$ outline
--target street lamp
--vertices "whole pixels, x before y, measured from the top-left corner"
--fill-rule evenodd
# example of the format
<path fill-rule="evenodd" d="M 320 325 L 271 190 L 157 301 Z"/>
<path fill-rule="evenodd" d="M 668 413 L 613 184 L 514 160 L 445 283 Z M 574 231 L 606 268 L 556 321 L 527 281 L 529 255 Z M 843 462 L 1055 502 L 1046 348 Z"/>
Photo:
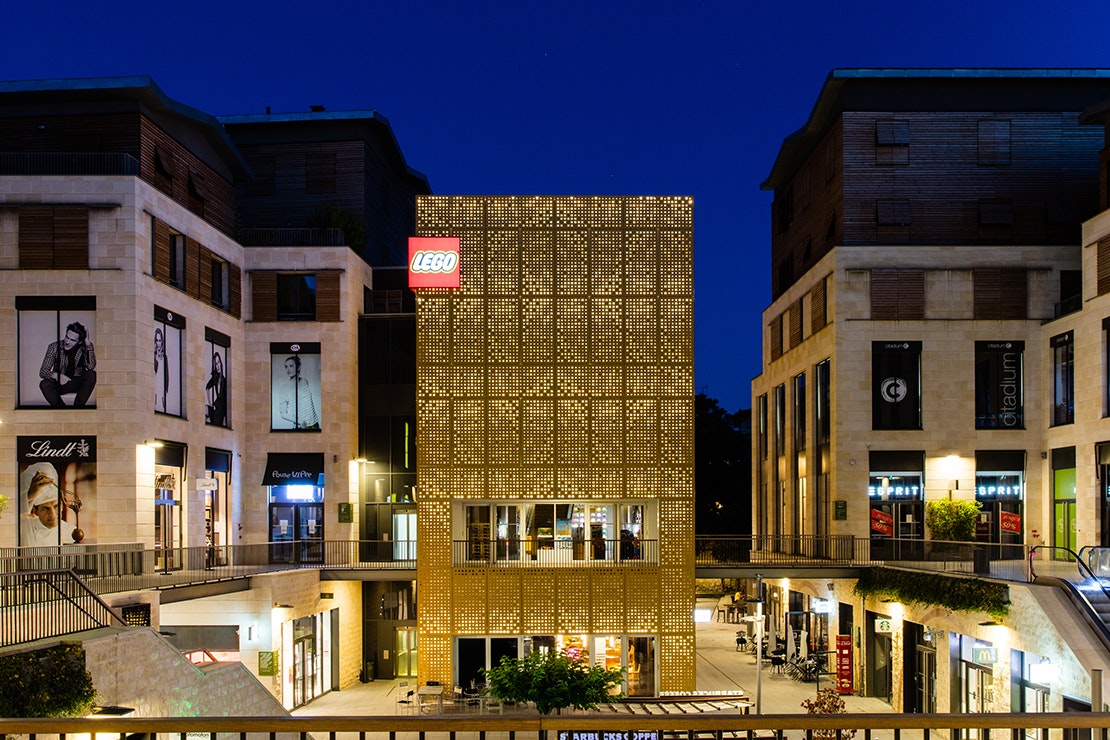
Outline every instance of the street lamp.
<path fill-rule="evenodd" d="M 757 582 L 756 587 L 757 598 L 747 599 L 747 603 L 752 603 L 756 605 L 756 632 L 755 639 L 756 643 L 757 671 L 756 696 L 755 711 L 757 715 L 761 713 L 762 677 L 763 649 L 763 602 L 763 591 L 762 576 L 758 573 L 756 577 Z"/>

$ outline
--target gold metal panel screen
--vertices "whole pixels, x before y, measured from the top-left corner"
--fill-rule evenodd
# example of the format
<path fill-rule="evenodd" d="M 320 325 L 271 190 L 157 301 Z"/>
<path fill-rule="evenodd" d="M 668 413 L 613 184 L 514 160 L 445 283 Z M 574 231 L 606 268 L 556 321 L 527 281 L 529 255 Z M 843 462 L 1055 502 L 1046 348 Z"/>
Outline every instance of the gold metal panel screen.
<path fill-rule="evenodd" d="M 693 202 L 685 197 L 425 197 L 417 198 L 417 235 L 460 237 L 460 290 L 424 289 L 417 296 L 417 347 L 419 679 L 452 682 L 451 643 L 456 635 L 585 633 L 653 635 L 658 639 L 661 691 L 694 690 L 693 401 Z M 463 527 L 460 502 L 539 501 L 611 502 L 645 500 L 657 517 L 657 559 L 650 563 L 563 568 L 524 563 L 509 569 L 454 564 Z"/>

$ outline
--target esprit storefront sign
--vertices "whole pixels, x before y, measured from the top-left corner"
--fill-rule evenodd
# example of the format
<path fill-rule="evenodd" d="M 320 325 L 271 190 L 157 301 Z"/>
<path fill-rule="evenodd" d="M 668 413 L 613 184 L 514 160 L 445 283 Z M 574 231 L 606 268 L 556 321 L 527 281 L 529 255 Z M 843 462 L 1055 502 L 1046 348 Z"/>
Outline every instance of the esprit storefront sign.
<path fill-rule="evenodd" d="M 460 239 L 456 237 L 409 237 L 409 287 L 414 289 L 423 288 L 452 288 L 456 289 L 460 287 Z"/>

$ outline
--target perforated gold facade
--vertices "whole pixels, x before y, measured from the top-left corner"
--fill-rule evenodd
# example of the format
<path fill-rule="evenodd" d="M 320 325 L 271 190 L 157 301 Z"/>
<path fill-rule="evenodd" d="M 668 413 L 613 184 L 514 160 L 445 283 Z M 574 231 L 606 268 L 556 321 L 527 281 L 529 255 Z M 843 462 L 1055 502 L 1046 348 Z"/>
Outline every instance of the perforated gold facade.
<path fill-rule="evenodd" d="M 651 636 L 658 648 L 658 691 L 694 690 L 693 327 L 693 203 L 681 197 L 418 197 L 417 235 L 460 237 L 460 290 L 421 290 L 417 297 L 419 679 L 453 683 L 452 643 L 455 636 L 534 635 L 568 633 Z M 512 563 L 466 549 L 461 507 L 467 502 L 640 502 L 652 540 L 637 544 L 637 558 L 547 564 L 533 554 Z"/>

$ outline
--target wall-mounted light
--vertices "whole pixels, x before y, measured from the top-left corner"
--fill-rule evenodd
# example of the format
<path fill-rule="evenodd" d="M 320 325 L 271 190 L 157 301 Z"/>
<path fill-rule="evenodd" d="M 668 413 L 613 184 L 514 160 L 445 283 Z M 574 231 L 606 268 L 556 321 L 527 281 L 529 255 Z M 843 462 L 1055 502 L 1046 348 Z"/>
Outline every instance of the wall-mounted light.
<path fill-rule="evenodd" d="M 274 604 L 273 608 L 276 609 L 294 609 L 293 605 L 287 604 Z"/>
<path fill-rule="evenodd" d="M 149 439 L 144 441 L 144 445 L 151 448 L 161 448 L 165 445 L 162 441 L 155 439 Z"/>

